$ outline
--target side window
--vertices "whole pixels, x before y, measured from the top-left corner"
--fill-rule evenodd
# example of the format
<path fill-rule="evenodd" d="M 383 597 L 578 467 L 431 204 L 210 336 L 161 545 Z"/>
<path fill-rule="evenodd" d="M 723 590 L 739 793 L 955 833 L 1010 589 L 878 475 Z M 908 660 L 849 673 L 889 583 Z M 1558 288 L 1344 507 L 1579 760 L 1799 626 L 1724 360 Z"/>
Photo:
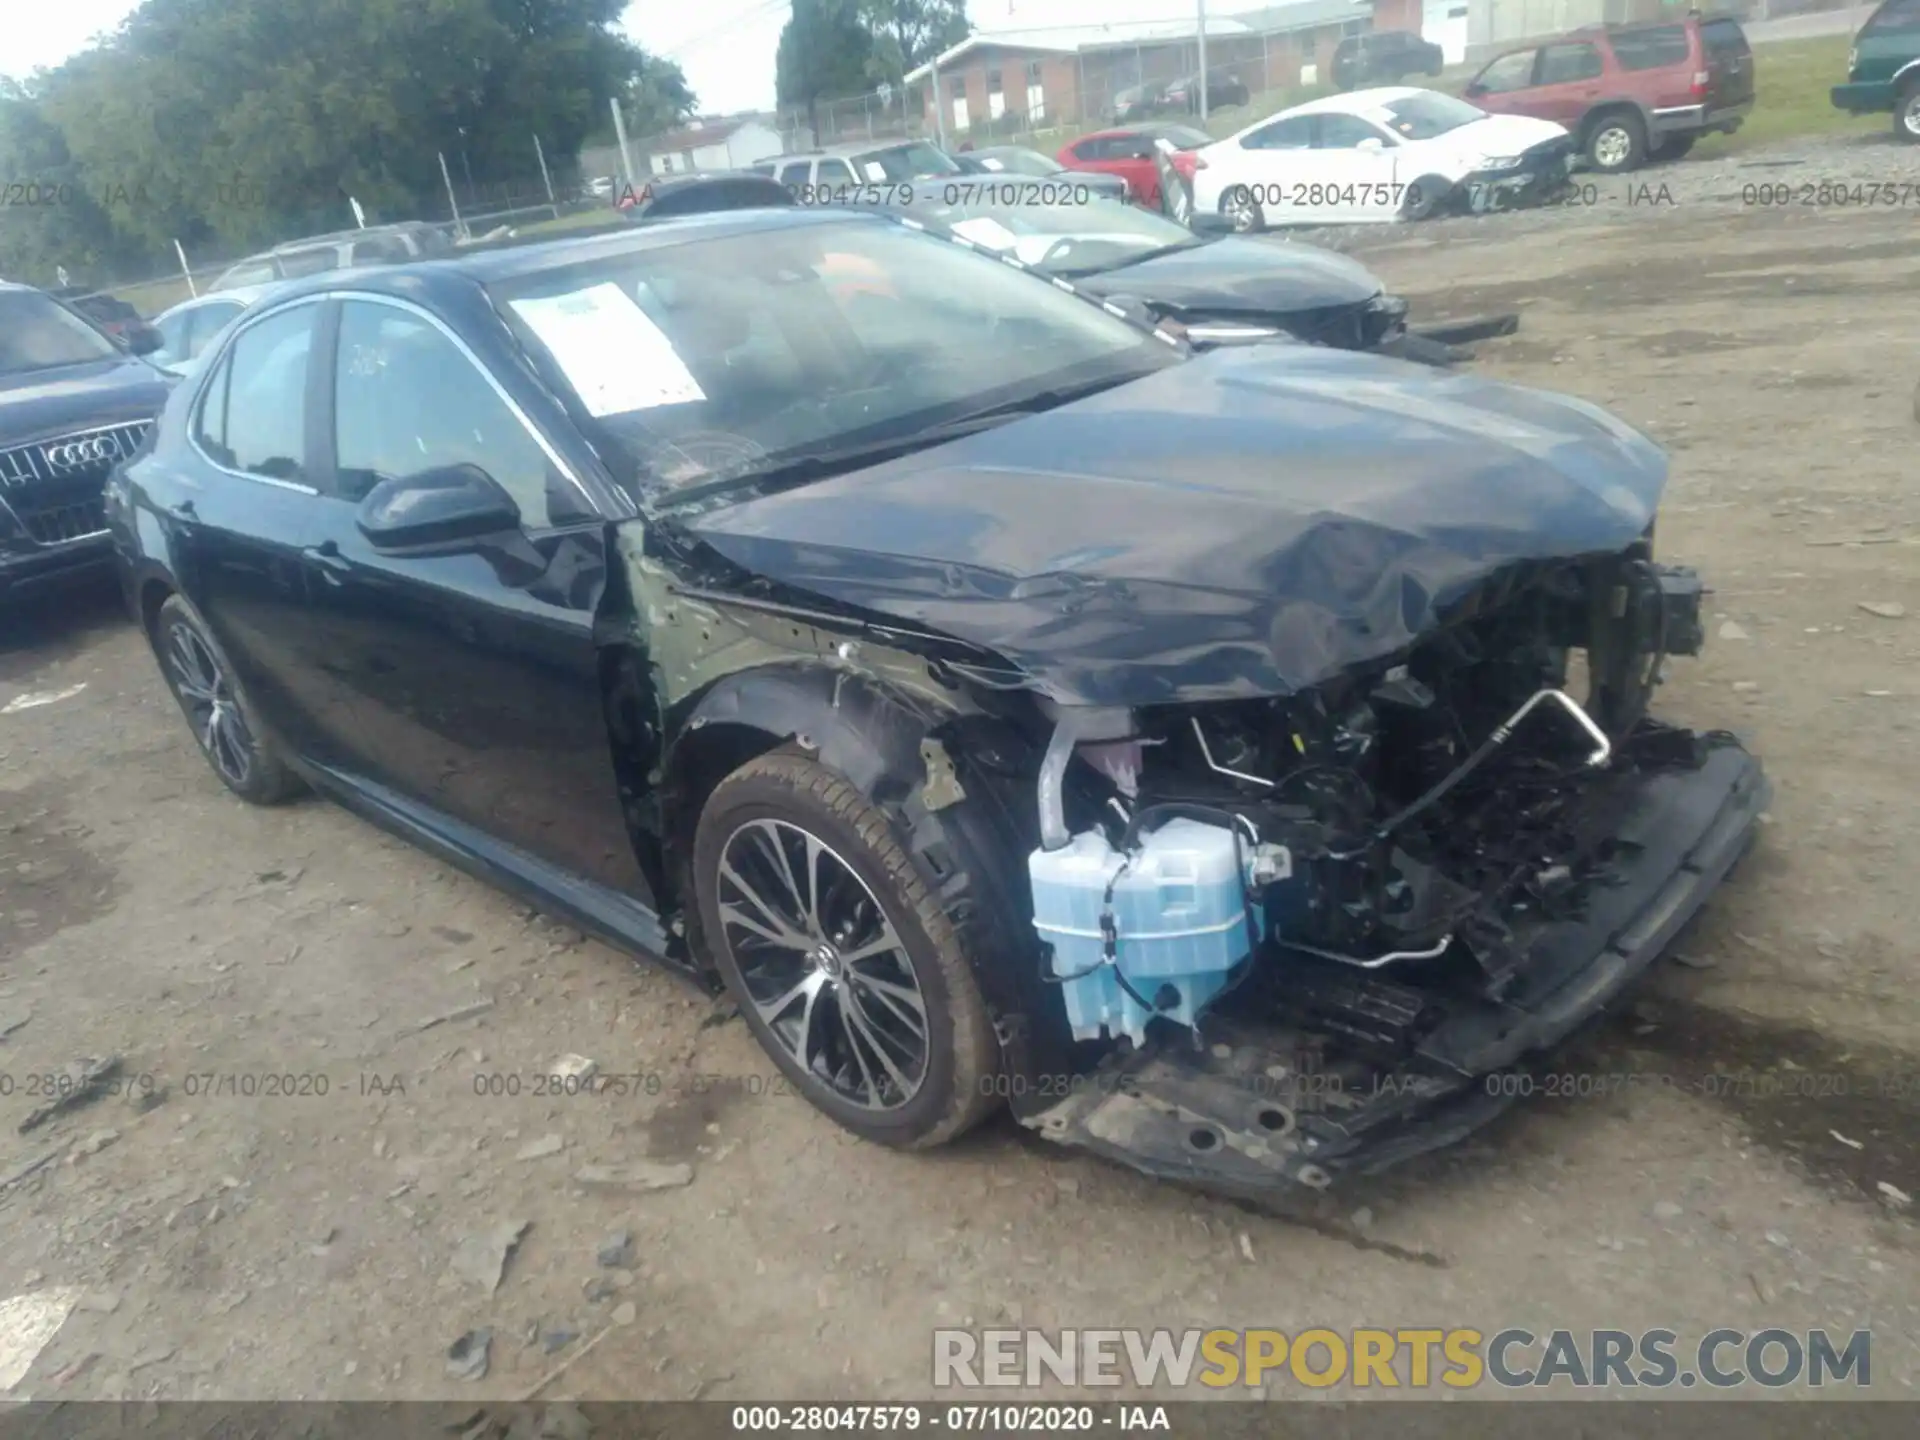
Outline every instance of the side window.
<path fill-rule="evenodd" d="M 342 308 L 336 365 L 335 428 L 338 473 L 334 491 L 344 500 L 359 501 L 380 481 L 459 464 L 474 464 L 495 478 L 517 502 L 526 528 L 536 530 L 591 516 L 586 503 L 474 363 L 437 327 L 414 314 L 377 303 L 349 301 Z"/>
<path fill-rule="evenodd" d="M 191 313 L 191 328 L 187 337 L 186 358 L 193 358 L 201 354 L 222 329 L 238 315 L 244 307 L 233 305 L 207 305 Z"/>
<path fill-rule="evenodd" d="M 232 370 L 230 351 L 202 394 L 192 424 L 192 436 L 198 447 L 217 462 L 225 463 L 227 396 Z"/>
<path fill-rule="evenodd" d="M 352 264 L 357 265 L 403 262 L 411 258 L 411 253 L 405 241 L 397 236 L 384 236 L 358 242 L 352 246 Z"/>
<path fill-rule="evenodd" d="M 189 358 L 193 352 L 190 347 L 194 322 L 200 312 L 191 309 L 155 322 L 155 327 L 162 338 L 162 346 L 150 358 L 157 364 L 171 364 Z"/>
<path fill-rule="evenodd" d="M 274 479 L 298 481 L 306 480 L 304 419 L 308 365 L 318 305 L 300 304 L 251 325 L 235 338 L 219 376 L 203 402 L 199 432 L 206 452 L 227 469 Z"/>
<path fill-rule="evenodd" d="M 1670 25 L 1623 32 L 1610 37 L 1615 57 L 1622 68 L 1631 71 L 1642 71 L 1686 62 L 1692 54 L 1688 35 L 1684 25 Z"/>
<path fill-rule="evenodd" d="M 277 272 L 270 261 L 245 266 L 231 271 L 221 278 L 221 285 L 229 287 L 249 286 L 268 283 L 277 278 Z"/>
<path fill-rule="evenodd" d="M 1357 148 L 1364 140 L 1373 140 L 1384 146 L 1386 141 L 1379 131 L 1359 117 L 1342 114 L 1322 114 L 1319 118 L 1319 127 L 1315 148 L 1323 150 L 1340 150 Z"/>
<path fill-rule="evenodd" d="M 830 158 L 820 161 L 818 173 L 818 184 L 829 187 L 846 186 L 854 183 L 853 171 L 849 164 L 842 159 Z"/>
<path fill-rule="evenodd" d="M 779 182 L 786 186 L 801 186 L 809 183 L 811 161 L 801 160 L 786 164 L 780 169 Z"/>
<path fill-rule="evenodd" d="M 1589 43 L 1571 43 L 1546 46 L 1542 49 L 1537 83 L 1543 86 L 1572 83 L 1599 78 L 1604 70 L 1597 45 Z"/>
<path fill-rule="evenodd" d="M 1536 52 L 1530 50 L 1503 55 L 1492 62 L 1476 77 L 1473 87 L 1477 93 L 1500 94 L 1526 89 L 1531 85 Z"/>
<path fill-rule="evenodd" d="M 1243 148 L 1278 150 L 1311 148 L 1312 142 L 1312 118 L 1305 116 L 1298 116 L 1268 125 L 1247 136 L 1242 142 Z"/>
<path fill-rule="evenodd" d="M 1110 158 L 1106 147 L 1107 141 L 1096 138 L 1083 141 L 1074 146 L 1072 152 L 1076 159 L 1083 162 L 1092 162 Z"/>

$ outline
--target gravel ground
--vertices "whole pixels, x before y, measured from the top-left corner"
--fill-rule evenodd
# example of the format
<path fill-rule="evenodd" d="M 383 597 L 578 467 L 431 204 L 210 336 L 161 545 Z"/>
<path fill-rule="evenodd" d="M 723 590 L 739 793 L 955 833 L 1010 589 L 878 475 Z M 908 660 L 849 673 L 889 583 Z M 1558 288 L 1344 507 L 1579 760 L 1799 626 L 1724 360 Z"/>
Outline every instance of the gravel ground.
<path fill-rule="evenodd" d="M 13 1393 L 59 1398 L 508 1397 L 579 1355 L 547 1393 L 588 1398 L 891 1398 L 928 1393 L 933 1325 L 1646 1327 L 1872 1327 L 1874 1393 L 1906 1397 L 1916 1377 L 1916 1235 L 1900 1196 L 1920 1193 L 1920 1043 L 1909 878 L 1919 871 L 1920 511 L 1912 487 L 1919 213 L 1740 209 L 1742 175 L 1852 173 L 1899 158 L 1891 146 L 1807 147 L 1795 167 L 1672 165 L 1643 177 L 1688 185 L 1687 203 L 1458 221 L 1337 236 L 1431 317 L 1519 309 L 1520 334 L 1480 347 L 1479 371 L 1605 403 L 1671 448 L 1675 474 L 1661 544 L 1716 585 L 1707 654 L 1675 666 L 1663 708 L 1694 725 L 1737 727 L 1768 762 L 1779 796 L 1758 850 L 1626 1012 L 1568 1051 L 1567 1073 L 1676 1077 L 1688 1091 L 1638 1085 L 1524 1105 L 1468 1144 L 1281 1221 L 1043 1147 L 1004 1123 L 934 1156 L 902 1156 L 854 1142 L 777 1085 L 746 1031 L 675 980 L 572 934 L 323 803 L 253 811 L 226 797 L 200 762 L 142 644 L 105 597 L 15 615 L 0 642 L 0 712 L 27 693 L 70 695 L 0 717 L 0 1297 L 72 1286 L 79 1303 Z M 120 1055 L 131 1085 L 24 1135 L 32 1077 Z M 535 1095 L 536 1076 L 570 1054 L 645 1080 L 624 1098 Z M 448 1347 L 489 1330 L 485 1378 L 453 1378 Z M 645 1160 L 654 1168 L 618 1183 L 587 1168 Z"/>

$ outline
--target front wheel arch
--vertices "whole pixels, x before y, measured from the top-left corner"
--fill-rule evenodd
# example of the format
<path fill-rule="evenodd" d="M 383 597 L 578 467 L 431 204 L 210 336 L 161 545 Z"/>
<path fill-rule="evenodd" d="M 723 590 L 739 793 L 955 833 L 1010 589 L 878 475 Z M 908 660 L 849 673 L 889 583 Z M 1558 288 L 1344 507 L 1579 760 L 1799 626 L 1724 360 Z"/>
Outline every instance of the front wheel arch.
<path fill-rule="evenodd" d="M 1043 982 L 1023 859 L 1038 840 L 1037 803 L 1029 770 L 1037 771 L 1038 755 L 999 721 L 934 704 L 872 678 L 818 665 L 770 665 L 720 679 L 679 715 L 661 766 L 660 822 L 674 873 L 673 917 L 697 966 L 714 971 L 687 881 L 691 842 L 707 799 L 727 775 L 760 756 L 788 746 L 835 771 L 893 822 L 930 892 L 939 899 L 963 945 L 993 1026 L 1006 1073 L 1017 1076 L 1064 1073 L 1074 1068 L 1072 1042 L 1057 989 Z M 939 745 L 965 793 L 956 801 L 928 796 L 928 742 Z"/>

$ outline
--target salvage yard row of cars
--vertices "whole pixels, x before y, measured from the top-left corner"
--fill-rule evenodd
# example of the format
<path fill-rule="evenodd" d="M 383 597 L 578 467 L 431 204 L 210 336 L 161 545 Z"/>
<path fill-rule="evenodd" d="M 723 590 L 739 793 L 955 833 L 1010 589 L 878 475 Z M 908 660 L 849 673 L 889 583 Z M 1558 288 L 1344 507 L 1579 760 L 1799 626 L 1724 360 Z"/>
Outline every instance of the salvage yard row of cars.
<path fill-rule="evenodd" d="M 106 558 L 217 783 L 259 805 L 317 792 L 607 940 L 724 991 L 791 1084 L 849 1131 L 897 1147 L 940 1145 L 1004 1106 L 1041 1135 L 1142 1169 L 1239 1193 L 1321 1186 L 1457 1139 L 1521 1091 L 1486 1080 L 1529 1065 L 1630 987 L 1746 852 L 1770 793 L 1758 764 L 1730 735 L 1675 727 L 1650 712 L 1663 666 L 1701 648 L 1701 580 L 1653 552 L 1667 457 L 1635 429 L 1583 401 L 1280 334 L 1213 344 L 1122 292 L 1172 292 L 1235 245 L 1264 249 L 1280 272 L 1306 247 L 1203 237 L 1131 209 L 1147 235 L 1013 235 L 870 210 L 781 204 L 649 219 L 599 235 L 486 247 L 292 279 L 263 292 L 171 378 L 39 291 L 0 289 L 0 575 L 30 579 L 49 555 Z M 1372 277 L 1322 258 L 1373 314 Z M 76 505 L 86 534 L 45 527 Z"/>

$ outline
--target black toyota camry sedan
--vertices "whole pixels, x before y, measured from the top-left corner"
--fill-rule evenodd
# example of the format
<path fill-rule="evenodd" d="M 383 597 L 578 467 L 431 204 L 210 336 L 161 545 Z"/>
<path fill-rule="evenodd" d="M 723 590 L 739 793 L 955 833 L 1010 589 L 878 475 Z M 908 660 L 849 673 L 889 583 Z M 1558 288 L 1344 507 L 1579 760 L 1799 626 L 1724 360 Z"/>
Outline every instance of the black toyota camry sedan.
<path fill-rule="evenodd" d="M 1628 988 L 1743 855 L 1769 791 L 1757 764 L 1730 735 L 1681 729 L 1649 713 L 1662 665 L 1701 646 L 1699 579 L 1652 556 L 1666 457 L 1636 431 L 1586 403 L 1351 352 L 1286 343 L 1198 352 L 1054 281 L 872 214 L 769 209 L 310 280 L 269 297 L 227 332 L 111 487 L 111 520 L 130 601 L 213 773 L 240 798 L 266 804 L 312 788 L 593 932 L 725 989 L 776 1064 L 821 1111 L 866 1138 L 911 1147 L 949 1140 L 1001 1105 L 1048 1138 L 1231 1192 L 1313 1185 L 1452 1140 L 1525 1088 L 1504 1083 Z"/>

